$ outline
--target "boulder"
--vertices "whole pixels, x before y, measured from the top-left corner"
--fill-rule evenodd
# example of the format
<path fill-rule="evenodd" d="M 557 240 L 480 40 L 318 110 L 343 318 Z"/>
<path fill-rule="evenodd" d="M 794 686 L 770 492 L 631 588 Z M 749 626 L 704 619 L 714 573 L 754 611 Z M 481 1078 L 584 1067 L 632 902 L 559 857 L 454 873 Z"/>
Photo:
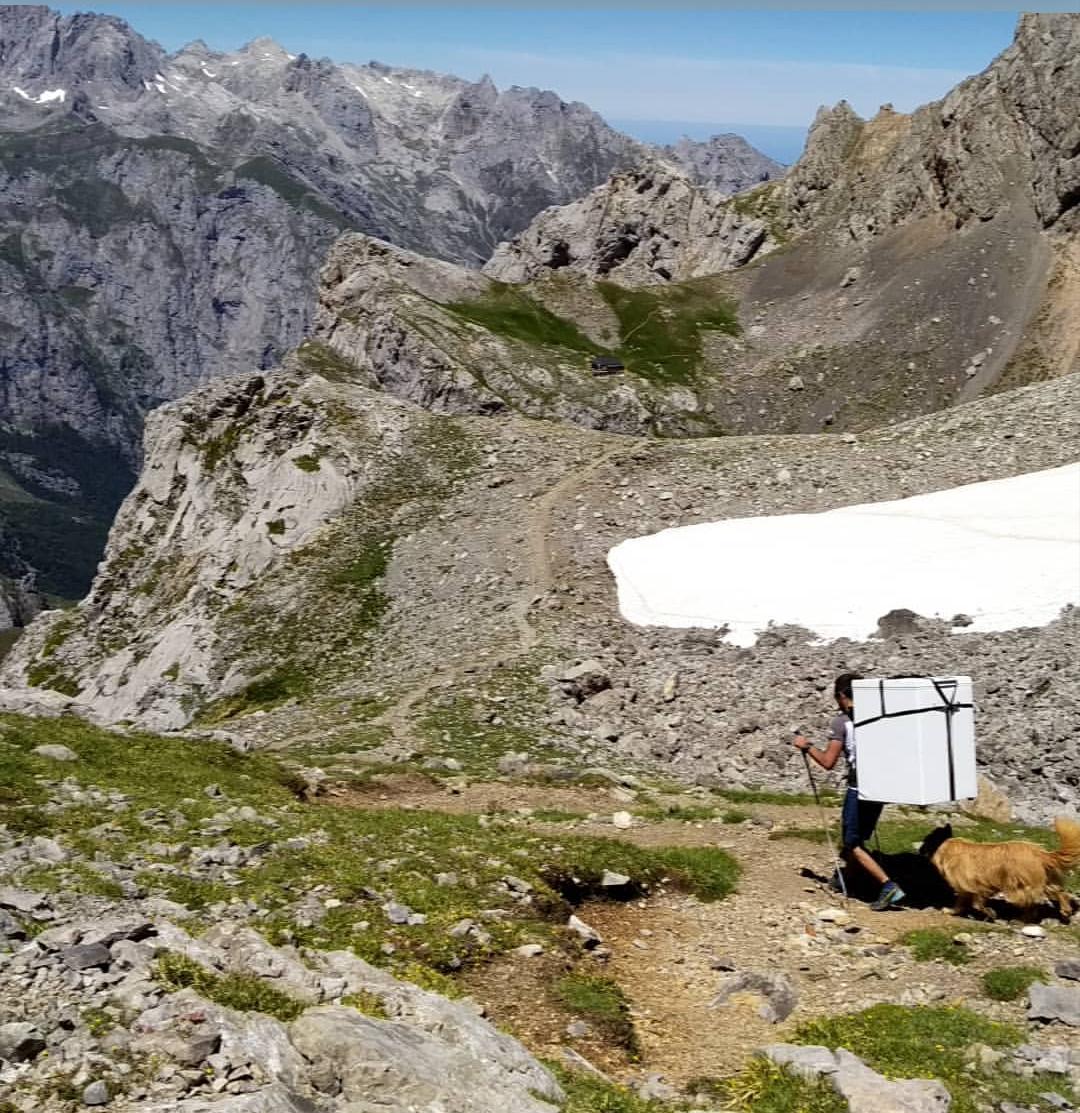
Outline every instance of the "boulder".
<path fill-rule="evenodd" d="M 951 1103 L 951 1096 L 942 1083 L 936 1080 L 920 1079 L 889 1080 L 870 1068 L 846 1049 L 840 1048 L 835 1053 L 837 1068 L 831 1077 L 835 1089 L 848 1103 L 849 1113 L 946 1113 Z"/>
<path fill-rule="evenodd" d="M 0 1026 L 0 1060 L 11 1062 L 21 1062 L 34 1059 L 45 1048 L 46 1044 L 41 1032 L 32 1024 L 25 1022 L 10 1022 Z"/>
<path fill-rule="evenodd" d="M 709 1007 L 716 1007 L 727 1004 L 733 995 L 745 992 L 761 996 L 764 1000 L 758 1011 L 762 1018 L 772 1023 L 779 1023 L 788 1017 L 797 1005 L 798 997 L 796 989 L 787 977 L 782 974 L 772 974 L 756 971 L 745 971 L 737 974 L 728 981 L 712 1001 Z"/>
<path fill-rule="evenodd" d="M 310 1065 L 310 1082 L 316 1089 L 336 1095 L 345 1104 L 356 1102 L 358 1108 L 376 1107 L 389 1113 L 409 1113 L 417 1109 L 439 1109 L 445 1113 L 482 1113 L 496 1109 L 503 1113 L 553 1113 L 564 1098 L 554 1078 L 516 1042 L 502 1039 L 488 1026 L 489 1039 L 474 1048 L 398 1021 L 378 1020 L 343 1006 L 321 1006 L 304 1012 L 290 1027 L 291 1042 Z"/>
<path fill-rule="evenodd" d="M 1029 989 L 1029 1008 L 1027 1014 L 1029 1020 L 1058 1021 L 1070 1026 L 1080 1026 L 1080 989 L 1072 987 L 1056 986 L 1034 983 Z"/>
<path fill-rule="evenodd" d="M 67 746 L 60 744 L 43 744 L 34 748 L 32 752 L 37 755 L 57 761 L 66 762 L 74 761 L 78 760 L 78 755 Z"/>

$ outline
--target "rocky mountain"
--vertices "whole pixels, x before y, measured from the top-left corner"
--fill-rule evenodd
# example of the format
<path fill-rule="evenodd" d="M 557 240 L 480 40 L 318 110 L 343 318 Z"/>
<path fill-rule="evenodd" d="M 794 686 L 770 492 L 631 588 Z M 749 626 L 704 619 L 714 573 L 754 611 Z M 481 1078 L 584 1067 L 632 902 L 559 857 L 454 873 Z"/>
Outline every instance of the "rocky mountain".
<path fill-rule="evenodd" d="M 959 85 L 949 96 L 906 117 L 885 106 L 871 122 L 860 119 L 845 102 L 818 115 L 803 156 L 787 175 L 726 202 L 680 177 L 648 172 L 617 175 L 582 201 L 540 214 L 528 229 L 498 249 L 484 273 L 514 283 L 574 272 L 634 287 L 672 284 L 710 271 L 729 271 L 723 288 L 737 310 L 743 344 L 709 369 L 737 397 L 742 413 L 730 414 L 726 428 L 790 430 L 873 424 L 938 409 L 991 391 L 1068 373 L 1077 367 L 1079 339 L 1070 321 L 1077 296 L 1073 126 L 1065 119 L 1080 87 L 1075 48 L 1080 22 L 1072 15 L 1023 17 L 1014 43 L 983 73 Z"/>
<path fill-rule="evenodd" d="M 1079 417 L 1076 376 L 1039 384 L 845 440 L 832 435 L 666 439 L 621 436 L 517 417 L 439 414 L 345 380 L 312 373 L 302 353 L 279 372 L 229 380 L 156 411 L 149 423 L 145 472 L 117 519 L 93 592 L 76 609 L 44 615 L 21 638 L 1 675 L 7 707 L 73 711 L 106 723 L 137 723 L 157 730 L 220 725 L 248 746 L 309 739 L 331 759 L 336 746 L 362 745 L 367 761 L 462 759 L 476 743 L 486 762 L 525 751 L 527 762 L 625 763 L 731 787 L 749 783 L 795 788 L 804 771 L 773 740 L 776 723 L 819 717 L 828 699 L 820 679 L 854 666 L 870 676 L 911 670 L 976 675 L 983 769 L 1031 814 L 1080 798 L 1074 772 L 1073 715 L 1080 695 L 1068 671 L 1078 636 L 1075 608 L 1046 627 L 994 633 L 957 633 L 945 622 L 883 617 L 878 640 L 811 646 L 808 633 L 784 629 L 763 635 L 752 651 L 725 644 L 718 633 L 636 629 L 620 620 L 604 556 L 617 541 L 673 525 L 765 513 L 815 511 L 1055 466 L 1075 457 Z M 1012 709 L 1019 690 L 1027 693 L 1021 719 Z"/>
<path fill-rule="evenodd" d="M 705 141 L 695 141 L 684 136 L 677 143 L 663 147 L 661 151 L 663 158 L 680 169 L 696 183 L 729 195 L 741 192 L 755 185 L 778 179 L 784 175 L 786 167 L 760 152 L 739 135 L 727 133 L 713 136 Z"/>
<path fill-rule="evenodd" d="M 522 233 L 498 247 L 483 268 L 485 274 L 500 281 L 522 283 L 556 271 L 578 272 L 593 278 L 609 278 L 628 286 L 660 285 L 730 271 L 775 248 L 783 231 L 770 230 L 767 214 L 752 190 L 743 201 L 732 203 L 726 195 L 695 183 L 690 177 L 665 163 L 652 161 L 617 174 L 575 203 L 543 211 Z"/>
<path fill-rule="evenodd" d="M 205 383 L 148 415 L 140 479 L 121 507 L 89 595 L 75 607 L 39 615 L 0 669 L 0 1003 L 0 1106 L 57 1113 L 103 1104 L 125 1113 L 340 1113 L 345 1109 L 445 1108 L 449 1113 L 776 1108 L 1010 1108 L 1075 1102 L 1080 1071 L 1068 1030 L 1080 1026 L 1075 937 L 1051 926 L 957 932 L 942 880 L 911 847 L 944 814 L 888 808 L 878 851 L 907 891 L 907 906 L 882 915 L 827 890 L 832 850 L 819 842 L 822 802 L 811 796 L 789 729 L 826 722 L 836 673 L 972 675 L 977 709 L 980 799 L 943 813 L 973 839 L 1050 838 L 1047 821 L 1080 808 L 1080 610 L 1071 604 L 1044 625 L 982 632 L 963 614 L 918 615 L 899 598 L 868 639 L 826 641 L 794 625 L 767 625 L 752 646 L 730 644 L 723 629 L 638 628 L 622 619 L 606 555 L 626 538 L 717 519 L 821 512 L 1072 463 L 1080 437 L 1080 381 L 1066 344 L 1046 366 L 1022 362 L 1022 353 L 1066 328 L 1072 238 L 1068 212 L 1046 225 L 1025 186 L 984 220 L 923 200 L 887 228 L 847 230 L 835 187 L 883 204 L 889 113 L 865 124 L 843 108 L 822 116 L 801 169 L 731 201 L 662 165 L 618 175 L 570 212 L 548 212 L 535 227 L 566 230 L 554 251 L 539 233 L 501 251 L 487 274 L 352 230 L 333 244 L 320 275 L 313 329 L 280 363 Z M 22 446 L 4 456 L 26 486 L 80 498 Z M 1060 24 L 1026 20 L 1020 34 L 1053 43 Z M 792 550 L 789 576 L 813 593 L 811 566 Z"/>
<path fill-rule="evenodd" d="M 544 207 L 573 200 L 643 154 L 644 147 L 609 128 L 584 105 L 564 103 L 555 94 L 380 65 L 341 65 L 290 54 L 268 39 L 224 55 L 195 42 L 171 56 L 117 18 L 93 14 L 61 15 L 43 6 L 9 5 L 0 10 L 0 273 L 7 294 L 0 319 L 8 339 L 0 367 L 3 413 L 0 443 L 8 481 L 0 495 L 4 518 L 46 591 L 71 599 L 85 590 L 112 514 L 135 478 L 143 417 L 152 407 L 240 367 L 271 367 L 305 335 L 314 309 L 315 274 L 336 234 L 358 228 L 427 254 L 475 266 Z"/>

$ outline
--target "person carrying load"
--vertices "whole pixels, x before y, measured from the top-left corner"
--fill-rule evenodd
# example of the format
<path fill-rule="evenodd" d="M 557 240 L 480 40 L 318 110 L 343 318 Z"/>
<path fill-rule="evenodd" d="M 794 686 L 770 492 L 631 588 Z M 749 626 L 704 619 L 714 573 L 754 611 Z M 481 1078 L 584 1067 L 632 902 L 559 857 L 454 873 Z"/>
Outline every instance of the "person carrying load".
<path fill-rule="evenodd" d="M 842 754 L 847 763 L 847 786 L 842 809 L 842 855 L 846 863 L 855 863 L 870 875 L 881 888 L 878 896 L 871 906 L 875 911 L 883 911 L 898 905 L 904 900 L 905 893 L 887 874 L 864 846 L 874 831 L 884 805 L 879 802 L 860 799 L 857 784 L 857 759 L 853 718 L 854 701 L 852 683 L 862 677 L 855 673 L 843 673 L 834 682 L 834 694 L 840 713 L 832 720 L 825 749 L 817 749 L 803 734 L 796 734 L 792 745 L 825 770 L 833 770 Z"/>

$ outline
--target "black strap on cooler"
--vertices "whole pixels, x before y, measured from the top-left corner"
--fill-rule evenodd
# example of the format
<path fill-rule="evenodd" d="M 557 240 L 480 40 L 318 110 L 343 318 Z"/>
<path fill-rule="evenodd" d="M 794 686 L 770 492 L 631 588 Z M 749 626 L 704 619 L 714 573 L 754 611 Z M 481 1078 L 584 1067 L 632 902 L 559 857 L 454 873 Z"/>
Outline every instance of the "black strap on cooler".
<path fill-rule="evenodd" d="M 941 681 L 928 675 L 927 677 L 894 677 L 889 679 L 925 679 L 931 683 L 941 701 L 941 706 L 893 711 L 887 710 L 885 698 L 885 679 L 878 680 L 880 714 L 852 723 L 855 729 L 881 720 L 938 711 L 945 713 L 950 799 L 956 800 L 956 791 L 952 725 L 953 717 L 958 710 L 975 708 L 973 703 L 960 703 L 955 700 L 958 685 L 955 680 L 945 680 Z M 951 687 L 949 691 L 944 690 Z"/>

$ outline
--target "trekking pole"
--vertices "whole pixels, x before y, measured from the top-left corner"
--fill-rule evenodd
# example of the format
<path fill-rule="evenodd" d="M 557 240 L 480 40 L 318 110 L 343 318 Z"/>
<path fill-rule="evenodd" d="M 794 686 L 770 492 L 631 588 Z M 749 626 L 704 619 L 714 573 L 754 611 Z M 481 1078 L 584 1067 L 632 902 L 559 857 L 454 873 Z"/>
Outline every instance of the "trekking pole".
<path fill-rule="evenodd" d="M 848 898 L 845 875 L 841 865 L 840 859 L 834 847 L 829 822 L 819 795 L 815 779 L 812 772 L 807 750 L 801 750 L 804 763 L 818 809 L 828 848 L 833 860 L 835 874 L 839 881 L 843 902 L 846 906 Z"/>

